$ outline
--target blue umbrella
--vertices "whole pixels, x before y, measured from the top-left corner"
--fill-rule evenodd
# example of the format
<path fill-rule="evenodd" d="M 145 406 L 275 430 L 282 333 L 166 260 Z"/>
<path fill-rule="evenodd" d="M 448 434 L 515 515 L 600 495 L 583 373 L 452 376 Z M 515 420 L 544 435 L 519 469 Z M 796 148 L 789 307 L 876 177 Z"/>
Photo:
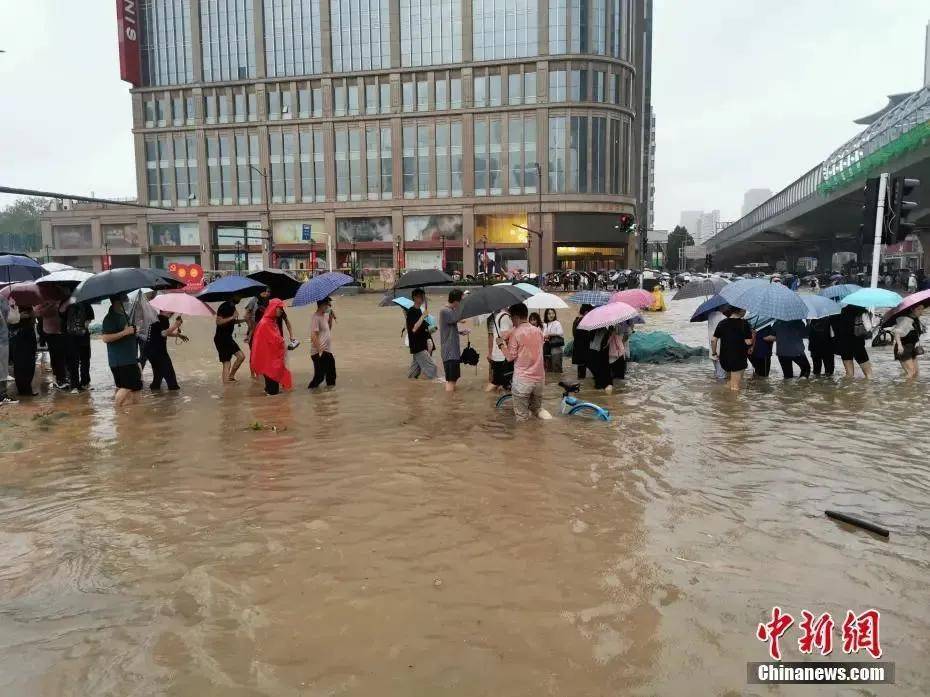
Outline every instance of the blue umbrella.
<path fill-rule="evenodd" d="M 838 285 L 830 286 L 821 290 L 819 295 L 839 302 L 841 299 L 854 292 L 861 289 L 861 286 L 854 284 L 840 284 Z"/>
<path fill-rule="evenodd" d="M 211 283 L 200 293 L 196 297 L 204 302 L 226 301 L 234 296 L 245 297 L 256 297 L 268 287 L 264 284 L 244 276 L 230 275 L 221 278 Z"/>
<path fill-rule="evenodd" d="M 803 302 L 807 305 L 809 312 L 807 319 L 820 319 L 831 316 L 840 314 L 842 310 L 841 306 L 833 300 L 819 295 L 812 295 L 806 294 L 800 296 Z"/>
<path fill-rule="evenodd" d="M 338 272 L 327 272 L 304 282 L 297 291 L 292 304 L 295 307 L 307 305 L 322 300 L 330 295 L 338 288 L 353 282 L 353 278 L 346 274 Z"/>
<path fill-rule="evenodd" d="M 396 297 L 398 298 L 393 298 L 391 302 L 405 310 L 407 310 L 415 304 L 411 299 L 404 297 Z M 436 326 L 436 323 L 434 319 L 431 315 L 426 315 L 426 324 L 431 328 Z"/>
<path fill-rule="evenodd" d="M 736 298 L 731 298 L 727 290 L 739 284 L 733 284 L 721 290 L 720 294 L 730 305 L 745 309 L 749 315 L 755 315 L 761 317 L 787 321 L 791 320 L 806 319 L 809 311 L 807 305 L 803 302 L 798 294 L 781 284 L 764 282 L 748 288 L 737 294 Z"/>
<path fill-rule="evenodd" d="M 690 322 L 703 322 L 707 320 L 710 313 L 719 310 L 727 305 L 727 301 L 719 295 L 714 295 L 699 306 L 695 311 L 691 318 Z"/>
<path fill-rule="evenodd" d="M 568 298 L 569 302 L 577 304 L 589 304 L 596 307 L 610 303 L 610 293 L 603 291 L 581 291 L 573 294 Z"/>
<path fill-rule="evenodd" d="M 772 283 L 766 279 L 744 279 L 725 286 L 716 292 L 730 304 L 741 308 L 737 303 L 744 294 L 756 288 L 769 286 Z"/>
<path fill-rule="evenodd" d="M 0 283 L 8 283 L 24 281 L 32 281 L 46 275 L 46 271 L 42 267 L 37 261 L 27 256 L 12 254 L 4 254 L 0 256 Z"/>
<path fill-rule="evenodd" d="M 902 302 L 903 298 L 897 293 L 885 289 L 875 288 L 862 288 L 846 296 L 840 301 L 841 305 L 852 305 L 864 308 L 893 308 Z"/>

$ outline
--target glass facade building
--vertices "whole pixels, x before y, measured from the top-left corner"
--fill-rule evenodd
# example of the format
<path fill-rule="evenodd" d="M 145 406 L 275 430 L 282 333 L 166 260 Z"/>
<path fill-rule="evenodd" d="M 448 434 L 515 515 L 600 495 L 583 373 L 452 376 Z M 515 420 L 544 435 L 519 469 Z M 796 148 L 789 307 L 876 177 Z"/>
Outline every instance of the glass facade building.
<path fill-rule="evenodd" d="M 276 252 L 294 268 L 310 268 L 309 252 L 322 259 L 327 236 L 336 245 L 337 265 L 345 261 L 350 238 L 336 235 L 341 220 L 351 218 L 356 258 L 400 267 L 407 258 L 424 265 L 445 245 L 444 257 L 466 272 L 520 262 L 537 271 L 536 237 L 521 230 L 520 225 L 542 232 L 543 268 L 576 263 L 568 249 L 636 247 L 630 239 L 576 239 L 579 216 L 592 216 L 590 228 L 610 232 L 619 213 L 637 213 L 641 177 L 642 115 L 647 109 L 643 64 L 648 0 L 287 0 L 141 0 L 139 7 L 142 86 L 132 89 L 139 200 L 171 211 L 145 211 L 145 222 L 199 231 L 200 248 L 181 250 L 205 264 L 228 267 L 235 252 L 230 229 L 247 230 L 249 226 L 290 231 L 274 241 Z M 440 230 L 442 216 L 456 218 L 458 233 L 403 235 L 409 218 L 425 230 Z M 144 226 L 136 237 L 151 260 L 175 258 L 155 245 Z M 132 230 L 126 211 L 107 211 L 100 223 Z M 95 250 L 100 230 L 95 225 L 80 249 Z M 312 230 L 307 240 L 293 231 L 303 231 L 303 220 Z M 261 254 L 259 241 L 248 241 L 249 250 Z"/>

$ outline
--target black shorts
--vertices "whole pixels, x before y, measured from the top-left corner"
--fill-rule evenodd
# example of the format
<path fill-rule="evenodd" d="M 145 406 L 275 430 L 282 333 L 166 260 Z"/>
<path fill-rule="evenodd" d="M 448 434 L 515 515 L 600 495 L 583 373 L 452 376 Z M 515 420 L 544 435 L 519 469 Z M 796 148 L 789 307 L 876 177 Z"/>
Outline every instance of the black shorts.
<path fill-rule="evenodd" d="M 111 371 L 114 379 L 115 387 L 122 389 L 128 389 L 135 392 L 142 390 L 143 386 L 141 369 L 138 363 L 128 365 L 111 367 Z"/>
<path fill-rule="evenodd" d="M 860 343 L 853 343 L 845 342 L 838 350 L 841 360 L 846 361 L 854 360 L 860 365 L 869 362 L 869 357 L 864 342 Z"/>
<path fill-rule="evenodd" d="M 460 360 L 444 360 L 443 364 L 446 381 L 453 382 L 459 380 L 461 376 L 461 372 L 460 368 L 461 362 Z"/>
<path fill-rule="evenodd" d="M 492 361 L 492 377 L 491 381 L 494 386 L 507 387 L 511 384 L 514 369 L 513 362 L 505 361 Z"/>
<path fill-rule="evenodd" d="M 237 343 L 230 337 L 215 338 L 214 337 L 214 343 L 217 351 L 219 362 L 224 363 L 229 362 L 235 354 L 240 352 L 241 350 Z"/>
<path fill-rule="evenodd" d="M 922 355 L 918 351 L 918 344 L 902 344 L 902 351 L 899 351 L 896 345 L 894 349 L 894 356 L 896 360 L 901 361 L 916 359 L 918 355 Z"/>

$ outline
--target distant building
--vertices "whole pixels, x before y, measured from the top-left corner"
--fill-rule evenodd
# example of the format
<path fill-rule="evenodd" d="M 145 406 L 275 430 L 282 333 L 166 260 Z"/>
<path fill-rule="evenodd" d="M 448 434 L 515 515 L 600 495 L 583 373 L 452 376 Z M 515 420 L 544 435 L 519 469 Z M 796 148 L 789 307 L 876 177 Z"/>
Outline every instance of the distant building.
<path fill-rule="evenodd" d="M 771 189 L 765 188 L 748 189 L 745 193 L 741 212 L 741 216 L 745 216 L 774 195 Z"/>
<path fill-rule="evenodd" d="M 686 228 L 689 233 L 696 239 L 696 234 L 700 228 L 700 221 L 704 211 L 691 210 L 686 211 L 681 211 L 679 226 Z"/>

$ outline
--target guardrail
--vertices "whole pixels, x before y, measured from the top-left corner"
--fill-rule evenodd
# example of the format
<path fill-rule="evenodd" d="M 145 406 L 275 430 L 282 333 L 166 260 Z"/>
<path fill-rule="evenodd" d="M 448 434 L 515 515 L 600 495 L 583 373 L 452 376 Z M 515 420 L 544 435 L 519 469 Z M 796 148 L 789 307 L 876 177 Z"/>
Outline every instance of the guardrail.
<path fill-rule="evenodd" d="M 817 165 L 785 188 L 751 211 L 744 217 L 722 230 L 716 235 L 705 243 L 713 250 L 720 244 L 753 228 L 779 215 L 816 195 L 822 181 L 822 165 Z"/>

